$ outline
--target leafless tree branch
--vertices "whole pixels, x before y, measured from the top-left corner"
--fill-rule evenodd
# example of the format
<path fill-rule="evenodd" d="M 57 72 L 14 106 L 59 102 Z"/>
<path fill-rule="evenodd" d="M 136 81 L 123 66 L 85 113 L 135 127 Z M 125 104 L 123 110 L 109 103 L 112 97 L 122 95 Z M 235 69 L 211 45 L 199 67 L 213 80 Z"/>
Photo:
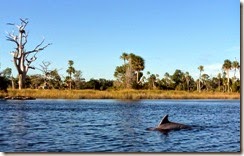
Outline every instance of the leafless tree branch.
<path fill-rule="evenodd" d="M 10 37 L 6 36 L 7 40 L 12 42 L 16 43 L 17 46 L 19 46 L 19 43 L 14 39 Z"/>
<path fill-rule="evenodd" d="M 13 23 L 7 23 L 7 25 L 16 25 Z"/>
<path fill-rule="evenodd" d="M 12 34 L 10 33 L 6 33 L 9 35 L 5 37 L 8 39 L 6 40 L 16 43 L 17 46 L 19 46 L 18 40 L 18 36 L 16 34 L 15 36 L 13 32 Z"/>
<path fill-rule="evenodd" d="M 35 67 L 29 66 L 29 68 L 35 70 Z"/>
<path fill-rule="evenodd" d="M 43 44 L 44 40 L 44 38 L 41 43 L 35 47 L 35 49 L 27 52 L 24 54 L 27 54 L 28 56 L 28 54 L 36 52 L 36 53 L 43 50 L 50 45 L 52 44 L 50 43 L 43 47 L 39 47 Z"/>
<path fill-rule="evenodd" d="M 21 27 L 20 25 L 19 31 L 24 31 L 24 30 L 28 23 L 28 19 L 24 19 L 20 18 L 21 22 Z"/>
<path fill-rule="evenodd" d="M 29 32 L 28 32 L 23 35 L 24 43 L 23 41 L 23 45 L 24 47 L 27 42 L 27 38 L 29 34 Z"/>

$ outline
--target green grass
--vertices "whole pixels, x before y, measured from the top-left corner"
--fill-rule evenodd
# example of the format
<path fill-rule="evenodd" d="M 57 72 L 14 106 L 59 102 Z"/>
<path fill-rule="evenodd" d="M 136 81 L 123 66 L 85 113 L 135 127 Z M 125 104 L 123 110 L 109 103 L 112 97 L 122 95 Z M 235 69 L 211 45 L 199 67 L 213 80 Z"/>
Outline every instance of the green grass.
<path fill-rule="evenodd" d="M 13 90 L 9 89 L 7 94 L 2 92 L 0 93 L 0 97 L 11 96 L 25 96 L 38 98 L 45 99 L 130 99 L 134 100 L 139 99 L 240 99 L 240 93 L 234 93 L 212 92 L 200 92 L 202 93 L 197 92 L 175 91 L 152 90 L 109 90 L 105 91 L 87 90 L 45 90 L 31 89 L 17 90 Z"/>

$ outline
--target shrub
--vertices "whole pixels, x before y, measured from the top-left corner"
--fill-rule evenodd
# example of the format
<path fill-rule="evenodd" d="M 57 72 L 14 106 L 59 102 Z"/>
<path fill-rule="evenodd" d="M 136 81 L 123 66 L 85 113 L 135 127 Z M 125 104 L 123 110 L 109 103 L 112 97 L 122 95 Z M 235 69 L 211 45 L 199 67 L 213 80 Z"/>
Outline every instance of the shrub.
<path fill-rule="evenodd" d="M 6 77 L 0 76 L 0 90 L 7 91 L 8 85 L 9 85 L 9 81 Z"/>

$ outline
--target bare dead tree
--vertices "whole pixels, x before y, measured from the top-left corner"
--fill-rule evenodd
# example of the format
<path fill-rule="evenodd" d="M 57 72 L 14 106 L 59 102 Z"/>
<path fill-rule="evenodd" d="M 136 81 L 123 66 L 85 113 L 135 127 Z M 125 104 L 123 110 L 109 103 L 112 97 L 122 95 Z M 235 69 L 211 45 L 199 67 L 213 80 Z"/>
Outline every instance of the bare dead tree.
<path fill-rule="evenodd" d="M 50 62 L 46 61 L 42 61 L 42 65 L 40 65 L 41 69 L 36 67 L 35 68 L 39 70 L 43 73 L 44 77 L 44 90 L 45 88 L 48 84 L 48 80 L 50 75 L 51 70 L 48 69 L 51 64 Z"/>
<path fill-rule="evenodd" d="M 9 35 L 5 37 L 7 38 L 7 40 L 15 43 L 16 45 L 15 51 L 11 52 L 11 53 L 13 56 L 13 61 L 16 68 L 18 72 L 18 79 L 19 89 L 20 89 L 24 88 L 26 76 L 29 69 L 35 69 L 35 68 L 31 66 L 31 63 L 35 61 L 37 59 L 36 54 L 41 51 L 43 50 L 50 45 L 52 45 L 50 43 L 44 46 L 41 45 L 44 43 L 44 38 L 41 42 L 41 43 L 36 46 L 33 50 L 27 51 L 25 50 L 25 46 L 28 40 L 27 41 L 28 36 L 28 32 L 25 31 L 25 29 L 28 23 L 28 19 L 20 19 L 20 24 L 18 25 L 11 23 L 7 23 L 8 25 L 12 25 L 17 27 L 18 31 L 18 35 L 17 36 L 14 32 L 10 33 L 6 33 Z"/>
<path fill-rule="evenodd" d="M 51 70 L 48 69 L 51 64 L 51 62 L 47 61 L 42 61 L 42 65 L 40 65 L 41 69 L 37 68 L 39 70 L 43 73 L 45 78 L 47 78 L 49 75 L 51 71 Z"/>

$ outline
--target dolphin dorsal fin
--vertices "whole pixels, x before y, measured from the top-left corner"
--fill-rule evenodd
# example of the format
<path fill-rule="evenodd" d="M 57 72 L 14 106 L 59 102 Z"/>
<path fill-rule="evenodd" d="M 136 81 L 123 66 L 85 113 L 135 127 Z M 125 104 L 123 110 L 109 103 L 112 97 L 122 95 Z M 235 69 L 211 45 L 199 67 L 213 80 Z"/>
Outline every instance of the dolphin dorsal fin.
<path fill-rule="evenodd" d="M 168 117 L 168 113 L 167 115 L 165 115 L 161 121 L 158 126 L 165 123 L 169 123 Z"/>

